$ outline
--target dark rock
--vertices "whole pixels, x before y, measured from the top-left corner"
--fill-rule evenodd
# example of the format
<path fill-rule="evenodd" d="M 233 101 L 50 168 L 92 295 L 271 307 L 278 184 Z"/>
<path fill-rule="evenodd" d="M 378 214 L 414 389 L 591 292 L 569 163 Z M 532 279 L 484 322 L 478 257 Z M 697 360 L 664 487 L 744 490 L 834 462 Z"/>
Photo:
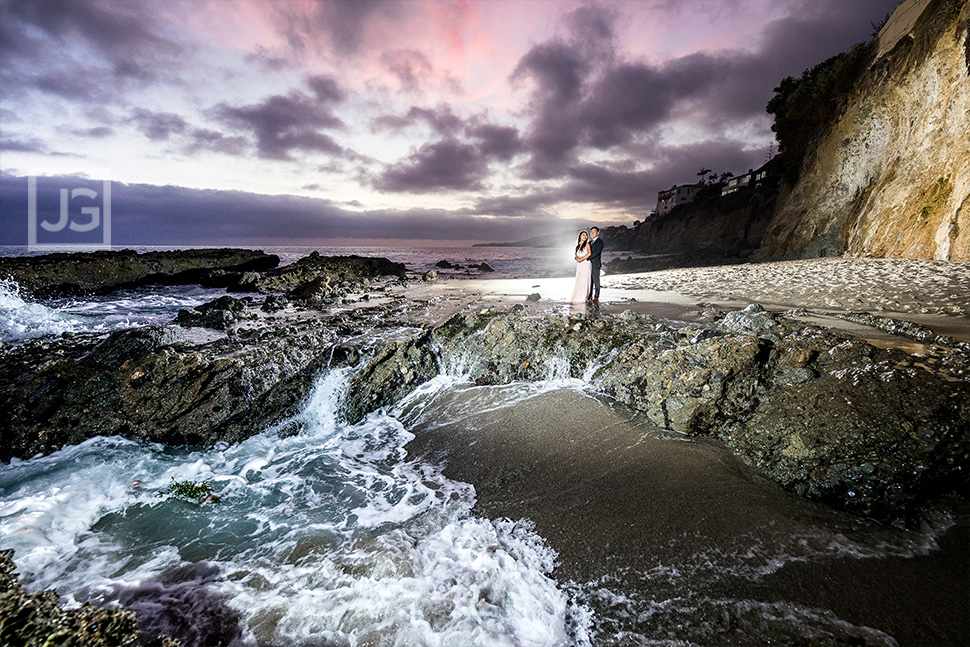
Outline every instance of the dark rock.
<path fill-rule="evenodd" d="M 442 260 L 437 262 L 435 266 L 442 269 L 455 269 L 461 266 L 455 265 L 446 260 Z"/>
<path fill-rule="evenodd" d="M 0 279 L 8 277 L 14 280 L 27 295 L 38 297 L 52 297 L 93 293 L 105 293 L 121 288 L 152 284 L 183 284 L 202 283 L 217 287 L 223 280 L 227 281 L 238 272 L 250 270 L 265 270 L 278 266 L 279 258 L 261 251 L 236 249 L 199 249 L 137 253 L 132 250 L 106 251 L 83 253 L 59 253 L 37 256 L 0 258 Z"/>
<path fill-rule="evenodd" d="M 335 293 L 335 289 L 331 286 L 330 277 L 319 277 L 300 285 L 296 288 L 289 292 L 289 296 L 295 299 L 313 303 L 319 303 Z"/>
<path fill-rule="evenodd" d="M 235 328 L 236 337 L 189 343 L 175 327 L 128 330 L 107 336 L 79 335 L 0 348 L 0 417 L 4 422 L 0 459 L 25 458 L 102 434 L 173 444 L 207 444 L 238 441 L 283 421 L 298 411 L 321 369 L 346 364 L 356 366 L 341 413 L 352 422 L 377 409 L 390 406 L 449 365 L 480 385 L 568 376 L 589 380 L 596 389 L 639 411 L 658 424 L 675 431 L 718 438 L 745 460 L 794 492 L 883 520 L 912 519 L 926 501 L 940 495 L 966 495 L 970 471 L 970 388 L 966 347 L 941 348 L 935 362 L 917 362 L 901 351 L 879 349 L 861 340 L 751 308 L 724 316 L 720 323 L 677 328 L 630 314 L 578 318 L 548 313 L 530 315 L 521 307 L 502 314 L 490 308 L 463 311 L 429 330 L 402 323 L 395 334 L 361 335 L 362 329 L 383 325 L 389 311 L 360 306 L 323 323 L 318 312 L 263 317 L 247 329 Z M 218 312 L 234 312 L 246 300 L 227 300 Z"/>
<path fill-rule="evenodd" d="M 357 422 L 370 412 L 393 404 L 439 373 L 439 365 L 428 332 L 416 338 L 383 346 L 353 374 L 341 409 L 344 416 L 351 422 Z"/>
<path fill-rule="evenodd" d="M 531 293 L 527 298 L 527 300 L 533 302 L 537 302 L 541 299 L 541 295 L 538 293 Z"/>
<path fill-rule="evenodd" d="M 490 266 L 484 262 L 483 262 L 476 267 L 481 272 L 490 273 L 496 271 Z"/>
<path fill-rule="evenodd" d="M 266 293 L 272 292 L 283 293 L 297 293 L 304 289 L 313 290 L 319 295 L 319 287 L 325 284 L 331 286 L 365 282 L 382 276 L 389 275 L 400 277 L 404 276 L 405 268 L 403 264 L 392 262 L 384 258 L 369 258 L 357 256 L 323 257 L 316 251 L 290 265 L 263 272 L 248 272 L 239 277 L 236 283 L 228 286 L 230 290 Z"/>
<path fill-rule="evenodd" d="M 296 413 L 322 367 L 327 364 L 334 333 L 309 326 L 302 328 L 270 326 L 244 339 L 222 338 L 202 344 L 181 343 L 178 330 L 170 327 L 120 331 L 107 337 L 79 336 L 69 340 L 37 341 L 6 349 L 0 367 L 0 416 L 5 420 L 0 460 L 49 452 L 97 435 L 117 435 L 154 442 L 209 445 L 219 440 L 237 442 Z"/>
<path fill-rule="evenodd" d="M 277 312 L 286 308 L 289 302 L 287 298 L 282 295 L 271 294 L 266 296 L 260 309 L 266 312 Z"/>
<path fill-rule="evenodd" d="M 181 309 L 175 319 L 175 323 L 187 327 L 204 327 L 219 330 L 226 330 L 243 317 L 249 299 L 239 299 L 229 296 L 224 296 L 191 309 Z"/>

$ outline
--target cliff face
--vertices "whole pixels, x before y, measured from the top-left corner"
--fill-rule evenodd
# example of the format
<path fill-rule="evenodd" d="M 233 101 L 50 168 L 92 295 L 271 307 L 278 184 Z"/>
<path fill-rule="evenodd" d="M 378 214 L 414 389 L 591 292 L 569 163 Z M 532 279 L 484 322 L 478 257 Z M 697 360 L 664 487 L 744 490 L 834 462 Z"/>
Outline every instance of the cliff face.
<path fill-rule="evenodd" d="M 772 257 L 810 257 L 840 254 L 885 257 L 921 257 L 952 260 L 970 260 L 970 44 L 968 40 L 970 0 L 909 0 L 901 4 L 880 33 L 875 60 L 863 74 L 840 117 L 823 134 L 816 149 L 804 158 L 797 183 L 781 190 L 778 209 L 762 241 L 762 250 Z"/>
<path fill-rule="evenodd" d="M 649 218 L 637 228 L 629 247 L 643 253 L 661 254 L 699 252 L 708 252 L 733 256 L 748 250 L 758 249 L 775 206 L 777 191 L 773 188 L 756 190 L 746 189 L 729 196 L 704 200 L 699 199 L 694 202 L 679 206 L 665 216 Z"/>

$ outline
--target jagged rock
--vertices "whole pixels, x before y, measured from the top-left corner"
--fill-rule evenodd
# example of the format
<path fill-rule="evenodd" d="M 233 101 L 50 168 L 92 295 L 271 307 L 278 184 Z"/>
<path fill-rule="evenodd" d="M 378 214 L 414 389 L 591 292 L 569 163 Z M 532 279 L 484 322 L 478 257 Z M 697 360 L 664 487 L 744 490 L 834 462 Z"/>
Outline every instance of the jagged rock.
<path fill-rule="evenodd" d="M 8 277 L 14 280 L 27 295 L 38 297 L 52 297 L 92 293 L 105 293 L 121 288 L 155 283 L 168 284 L 204 283 L 213 286 L 225 285 L 237 272 L 268 269 L 278 266 L 279 258 L 261 251 L 236 249 L 199 249 L 193 250 L 164 251 L 137 253 L 132 250 L 104 251 L 85 253 L 60 253 L 27 257 L 0 257 L 0 279 Z"/>
<path fill-rule="evenodd" d="M 771 478 L 802 495 L 886 520 L 912 518 L 923 502 L 941 494 L 966 494 L 970 469 L 970 386 L 964 373 L 913 365 L 901 351 L 880 350 L 865 342 L 806 324 L 774 322 L 771 339 L 723 328 L 712 335 L 620 319 L 573 320 L 555 316 L 536 317 L 502 315 L 476 318 L 457 317 L 434 332 L 447 364 L 450 356 L 464 356 L 463 372 L 480 385 L 546 378 L 564 364 L 574 378 L 595 367 L 591 380 L 597 389 L 640 411 L 659 425 L 689 434 L 715 436 Z"/>
<path fill-rule="evenodd" d="M 311 254 L 291 264 L 270 271 L 246 273 L 239 277 L 238 281 L 227 288 L 234 291 L 246 291 L 263 293 L 280 292 L 299 293 L 304 290 L 312 290 L 325 284 L 333 286 L 350 283 L 367 281 L 385 275 L 404 277 L 405 265 L 382 258 L 370 258 L 355 256 L 325 257 L 316 252 Z"/>
<path fill-rule="evenodd" d="M 55 645 L 71 647 L 116 647 L 135 644 L 141 637 L 134 612 L 116 608 L 98 608 L 88 604 L 72 609 L 63 609 L 59 595 L 49 590 L 29 594 L 23 589 L 16 575 L 16 568 L 12 559 L 14 550 L 1 550 L 0 555 L 0 644 L 9 646 L 40 647 Z M 178 643 L 163 637 L 149 643 L 162 647 L 176 647 Z"/>
<path fill-rule="evenodd" d="M 211 444 L 218 440 L 239 441 L 295 413 L 322 367 L 327 364 L 335 333 L 305 325 L 280 327 L 268 325 L 257 333 L 193 344 L 183 341 L 176 327 L 146 328 L 116 332 L 106 338 L 91 336 L 31 342 L 5 351 L 0 367 L 0 416 L 4 421 L 0 460 L 49 452 L 97 435 L 119 435 L 134 439 L 175 444 Z"/>
<path fill-rule="evenodd" d="M 434 265 L 441 269 L 459 269 L 461 265 L 456 265 L 446 260 L 441 260 Z"/>
<path fill-rule="evenodd" d="M 266 296 L 260 309 L 265 312 L 277 312 L 286 308 L 289 302 L 289 300 L 283 295 L 270 294 Z"/>
<path fill-rule="evenodd" d="M 319 303 L 336 292 L 330 281 L 330 277 L 319 277 L 300 285 L 287 294 L 292 298 L 312 303 Z"/>
<path fill-rule="evenodd" d="M 195 308 L 179 310 L 174 323 L 187 327 L 193 326 L 211 328 L 217 330 L 226 330 L 243 317 L 248 303 L 250 299 L 237 299 L 230 296 L 224 296 L 200 305 Z"/>
<path fill-rule="evenodd" d="M 716 437 L 772 479 L 805 496 L 884 519 L 906 518 L 937 494 L 966 494 L 970 469 L 970 366 L 966 347 L 954 344 L 937 363 L 915 362 L 901 351 L 879 349 L 864 341 L 777 316 L 770 323 L 756 307 L 725 316 L 722 322 L 678 328 L 651 320 L 605 314 L 594 318 L 482 308 L 458 313 L 432 330 L 402 326 L 392 335 L 360 336 L 360 329 L 384 318 L 380 313 L 345 314 L 325 324 L 317 313 L 298 311 L 278 323 L 276 315 L 234 329 L 234 337 L 189 341 L 174 327 L 129 330 L 102 337 L 87 334 L 0 348 L 0 417 L 4 422 L 0 459 L 46 453 L 96 435 L 112 435 L 173 444 L 207 444 L 239 441 L 295 414 L 324 366 L 356 365 L 342 413 L 351 422 L 376 409 L 391 405 L 445 368 L 483 385 L 569 376 L 586 378 L 601 392 L 640 411 L 659 425 L 684 433 Z"/>
<path fill-rule="evenodd" d="M 764 309 L 760 304 L 752 304 L 739 311 L 733 311 L 726 314 L 722 322 L 722 326 L 731 331 L 743 333 L 756 334 L 774 327 L 776 323 L 772 314 Z"/>
<path fill-rule="evenodd" d="M 477 269 L 481 272 L 490 273 L 496 271 L 484 261 L 477 266 Z"/>
<path fill-rule="evenodd" d="M 351 379 L 347 395 L 341 407 L 342 414 L 351 422 L 357 422 L 370 412 L 393 404 L 422 384 L 439 373 L 439 367 L 436 355 L 431 344 L 431 337 L 428 332 L 418 337 L 388 345 L 378 351 L 355 372 Z"/>
<path fill-rule="evenodd" d="M 422 280 L 425 282 L 432 283 L 436 282 L 438 278 L 438 273 L 434 270 L 429 270 L 422 275 Z"/>

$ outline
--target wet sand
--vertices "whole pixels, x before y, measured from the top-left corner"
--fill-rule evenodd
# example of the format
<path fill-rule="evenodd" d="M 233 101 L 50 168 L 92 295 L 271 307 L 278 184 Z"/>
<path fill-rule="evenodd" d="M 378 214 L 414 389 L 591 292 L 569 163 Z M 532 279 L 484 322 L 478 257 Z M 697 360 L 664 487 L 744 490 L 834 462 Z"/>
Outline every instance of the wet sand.
<path fill-rule="evenodd" d="M 888 528 L 794 497 L 745 466 L 717 442 L 666 433 L 623 407 L 568 388 L 525 397 L 505 390 L 515 385 L 453 391 L 404 421 L 416 434 L 407 451 L 442 465 L 447 476 L 476 486 L 476 513 L 492 518 L 527 519 L 560 555 L 555 577 L 562 583 L 573 582 L 583 603 L 595 611 L 602 644 L 642 644 L 615 639 L 623 634 L 678 644 L 717 645 L 778 644 L 882 644 L 927 645 L 965 644 L 970 639 L 968 583 L 970 560 L 964 546 L 970 524 L 966 511 L 957 514 L 957 524 L 946 532 L 908 532 Z M 467 402 L 488 397 L 489 389 L 495 390 L 495 408 L 467 407 Z M 441 419 L 436 413 L 449 412 L 452 423 L 426 425 L 421 421 Z M 824 636 L 836 641 L 813 643 Z M 468 409 L 468 417 L 453 414 Z"/>

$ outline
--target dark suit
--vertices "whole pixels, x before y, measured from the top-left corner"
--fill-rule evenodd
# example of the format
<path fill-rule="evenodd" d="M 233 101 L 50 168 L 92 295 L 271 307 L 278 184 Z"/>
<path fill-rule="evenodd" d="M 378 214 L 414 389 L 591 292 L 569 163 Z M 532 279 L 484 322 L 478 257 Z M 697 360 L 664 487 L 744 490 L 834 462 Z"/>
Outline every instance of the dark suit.
<path fill-rule="evenodd" d="M 598 300 L 600 293 L 600 279 L 601 257 L 604 246 L 602 239 L 598 237 L 590 242 L 591 254 L 589 258 L 591 265 L 591 280 L 590 297 Z"/>

